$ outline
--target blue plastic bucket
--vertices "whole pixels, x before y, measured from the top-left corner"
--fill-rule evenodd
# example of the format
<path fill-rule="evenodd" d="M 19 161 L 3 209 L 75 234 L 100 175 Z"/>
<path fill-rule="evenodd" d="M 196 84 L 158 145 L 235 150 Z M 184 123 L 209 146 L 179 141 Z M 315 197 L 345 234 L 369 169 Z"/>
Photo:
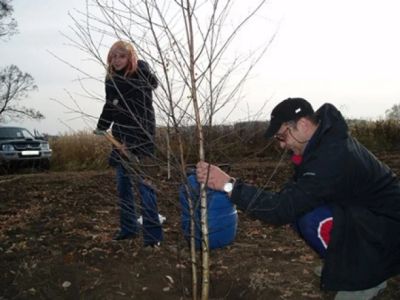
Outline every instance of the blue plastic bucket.
<path fill-rule="evenodd" d="M 231 203 L 227 194 L 226 193 L 208 189 L 207 192 L 208 220 L 209 234 L 209 245 L 210 249 L 220 248 L 232 243 L 234 240 L 236 235 L 238 218 L 235 206 Z M 192 200 L 194 202 L 195 216 L 195 235 L 196 247 L 198 250 L 201 246 L 201 238 L 202 240 L 200 217 L 200 205 L 199 192 L 200 186 L 196 179 L 196 175 L 190 175 L 188 178 L 188 185 Z M 190 230 L 190 214 L 189 205 L 186 188 L 182 185 L 179 192 L 179 197 L 182 208 L 182 217 L 181 215 L 182 227 L 185 237 L 189 242 L 191 233 Z"/>

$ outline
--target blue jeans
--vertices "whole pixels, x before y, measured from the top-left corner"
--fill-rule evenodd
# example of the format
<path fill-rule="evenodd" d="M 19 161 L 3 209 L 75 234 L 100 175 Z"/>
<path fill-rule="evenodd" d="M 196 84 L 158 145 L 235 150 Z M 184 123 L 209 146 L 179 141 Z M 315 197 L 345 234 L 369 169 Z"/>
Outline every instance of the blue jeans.
<path fill-rule="evenodd" d="M 317 208 L 301 217 L 293 224 L 292 224 L 295 229 L 311 248 L 315 251 L 323 258 L 325 257 L 330 238 L 330 232 L 333 225 L 333 220 L 331 208 L 326 205 Z"/>
<path fill-rule="evenodd" d="M 161 225 L 159 220 L 157 202 L 155 191 L 141 179 L 136 183 L 139 189 L 139 193 L 141 197 L 141 211 L 143 219 L 143 224 L 142 228 L 143 232 L 144 246 L 153 245 L 163 240 L 163 234 Z M 118 165 L 116 168 L 117 186 L 119 199 L 120 211 L 120 229 L 122 233 L 137 234 L 140 228 L 140 226 L 137 221 L 137 217 L 135 207 L 133 188 L 131 177 L 122 165 Z"/>

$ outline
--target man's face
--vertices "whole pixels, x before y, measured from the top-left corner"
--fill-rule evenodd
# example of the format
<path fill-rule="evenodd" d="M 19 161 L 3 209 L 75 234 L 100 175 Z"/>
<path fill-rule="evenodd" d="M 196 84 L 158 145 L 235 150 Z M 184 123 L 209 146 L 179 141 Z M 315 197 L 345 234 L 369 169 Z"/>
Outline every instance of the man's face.
<path fill-rule="evenodd" d="M 283 123 L 278 131 L 273 137 L 278 141 L 281 148 L 284 149 L 290 150 L 297 155 L 301 155 L 303 152 L 307 143 L 305 142 L 303 130 L 301 129 L 304 127 L 298 125 L 299 122 L 286 122 L 288 123 Z"/>

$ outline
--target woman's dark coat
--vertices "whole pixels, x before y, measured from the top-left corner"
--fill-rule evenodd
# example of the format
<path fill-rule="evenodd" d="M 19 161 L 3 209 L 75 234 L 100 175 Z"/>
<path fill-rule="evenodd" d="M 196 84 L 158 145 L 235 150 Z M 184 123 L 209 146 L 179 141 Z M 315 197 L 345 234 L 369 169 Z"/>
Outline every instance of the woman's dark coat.
<path fill-rule="evenodd" d="M 285 224 L 290 223 L 319 206 L 327 204 L 333 209 L 333 227 L 322 274 L 321 287 L 326 290 L 363 290 L 377 285 L 390 277 L 400 273 L 400 188 L 399 181 L 395 174 L 356 140 L 349 135 L 347 125 L 340 112 L 332 104 L 325 104 L 317 111 L 320 121 L 318 129 L 304 153 L 302 163 L 295 168 L 295 174 L 292 181 L 288 182 L 280 192 L 274 193 L 248 186 L 239 180 L 232 193 L 232 200 L 239 208 L 260 219 L 273 224 Z"/>
<path fill-rule="evenodd" d="M 158 84 L 156 76 L 151 72 L 147 63 L 139 59 L 138 64 L 138 68 L 133 74 L 128 77 L 123 76 L 124 71 L 118 72 L 111 77 L 106 77 L 105 86 L 106 102 L 104 106 L 98 122 L 97 128 L 101 130 L 108 130 L 113 122 L 112 133 L 115 138 L 126 145 L 131 153 L 140 156 L 151 156 L 154 152 L 155 119 L 154 110 L 152 102 L 152 90 L 156 88 Z M 118 160 L 119 156 L 114 150 L 111 155 L 110 163 L 113 164 L 113 160 Z"/>

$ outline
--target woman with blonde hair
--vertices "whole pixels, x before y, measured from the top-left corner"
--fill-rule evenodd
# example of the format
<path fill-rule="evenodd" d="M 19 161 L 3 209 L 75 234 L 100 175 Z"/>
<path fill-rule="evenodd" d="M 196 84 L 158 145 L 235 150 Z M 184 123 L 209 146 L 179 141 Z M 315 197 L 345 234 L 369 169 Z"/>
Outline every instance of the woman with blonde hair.
<path fill-rule="evenodd" d="M 139 162 L 154 157 L 155 116 L 152 101 L 152 92 L 158 85 L 158 80 L 145 61 L 139 60 L 133 45 L 124 41 L 116 41 L 110 49 L 107 58 L 107 73 L 105 81 L 105 90 L 106 100 L 95 131 L 96 134 L 102 134 L 112 126 L 112 134 L 132 156 L 136 157 Z M 120 205 L 120 228 L 113 240 L 121 240 L 135 238 L 140 230 L 135 209 L 134 194 L 132 190 L 133 186 L 126 157 L 117 149 L 113 148 L 109 160 L 110 165 L 116 168 L 117 186 Z M 155 191 L 146 181 L 140 179 L 136 182 L 142 201 L 143 230 L 144 246 L 151 246 L 158 245 L 163 238 L 163 234 L 159 218 Z"/>

